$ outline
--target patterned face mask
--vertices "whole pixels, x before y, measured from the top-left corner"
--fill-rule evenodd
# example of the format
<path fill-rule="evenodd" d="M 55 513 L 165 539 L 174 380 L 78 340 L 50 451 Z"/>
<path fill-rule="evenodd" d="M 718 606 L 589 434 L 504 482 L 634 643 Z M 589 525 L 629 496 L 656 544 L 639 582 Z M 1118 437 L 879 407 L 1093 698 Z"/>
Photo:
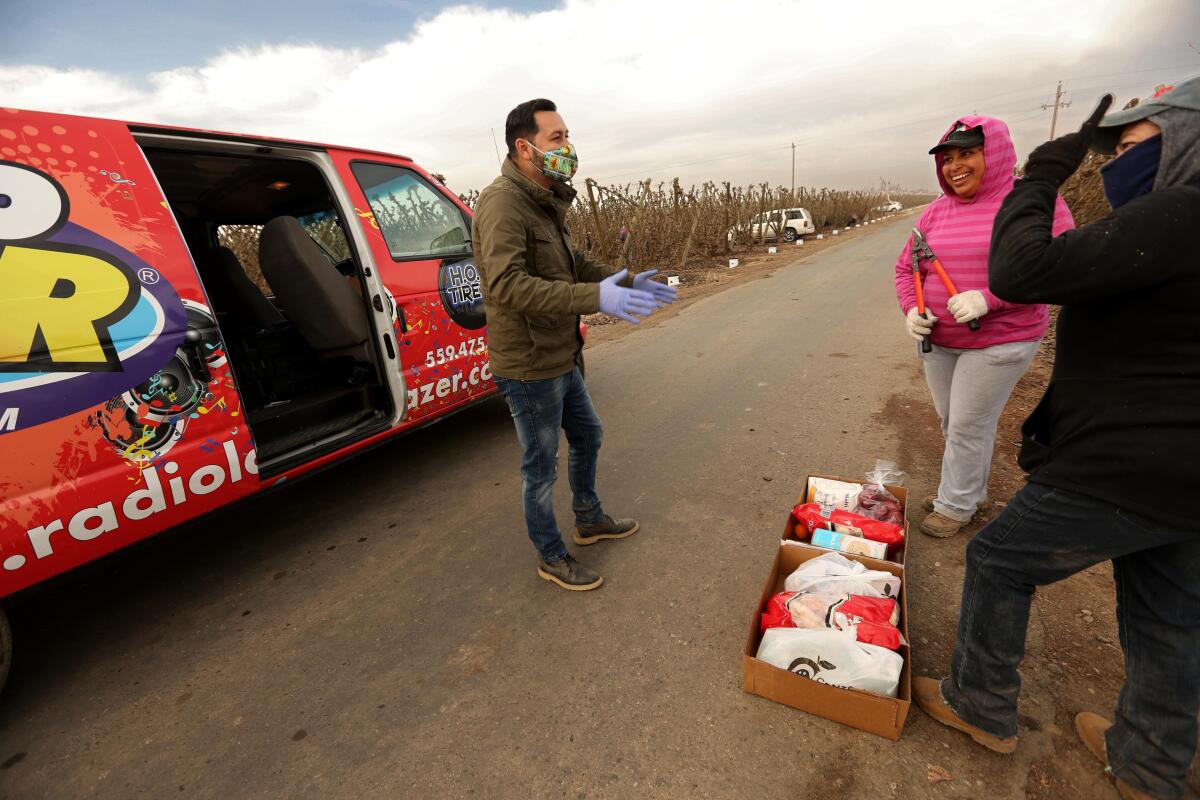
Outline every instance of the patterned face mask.
<path fill-rule="evenodd" d="M 565 182 L 570 181 L 577 172 L 579 163 L 576 149 L 571 144 L 566 144 L 559 148 L 551 151 L 542 151 L 527 140 L 525 140 L 530 147 L 542 155 L 541 171 L 546 176 L 554 180 Z"/>

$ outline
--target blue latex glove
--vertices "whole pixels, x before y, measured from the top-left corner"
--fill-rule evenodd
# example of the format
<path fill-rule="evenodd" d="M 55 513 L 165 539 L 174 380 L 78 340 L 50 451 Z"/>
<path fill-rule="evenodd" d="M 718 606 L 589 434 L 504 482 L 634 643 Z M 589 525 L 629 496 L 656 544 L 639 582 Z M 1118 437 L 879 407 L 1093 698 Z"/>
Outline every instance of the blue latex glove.
<path fill-rule="evenodd" d="M 659 282 L 651 280 L 651 277 L 658 273 L 658 270 L 650 270 L 637 274 L 634 278 L 632 283 L 633 289 L 650 292 L 659 304 L 671 304 L 677 299 L 677 291 L 675 287 L 671 287 Z"/>
<path fill-rule="evenodd" d="M 659 307 L 650 292 L 619 286 L 619 282 L 627 276 L 628 270 L 624 269 L 600 282 L 599 310 L 603 313 L 637 324 L 641 321 L 634 315 L 647 316 Z"/>

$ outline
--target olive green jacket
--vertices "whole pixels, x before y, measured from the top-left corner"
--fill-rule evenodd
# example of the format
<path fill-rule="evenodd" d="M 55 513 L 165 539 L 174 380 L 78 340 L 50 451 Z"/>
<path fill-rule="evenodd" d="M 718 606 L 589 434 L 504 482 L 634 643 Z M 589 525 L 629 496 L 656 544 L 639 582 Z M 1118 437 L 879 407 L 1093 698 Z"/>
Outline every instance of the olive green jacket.
<path fill-rule="evenodd" d="M 500 176 L 481 192 L 476 204 L 472 230 L 473 252 L 479 269 L 488 330 L 491 372 L 504 378 L 529 381 L 557 377 L 583 365 L 579 316 L 598 312 L 599 282 L 619 270 L 590 260 L 573 242 L 564 220 L 577 191 L 563 183 L 555 182 L 550 189 L 543 188 L 524 175 L 511 160 L 504 160 Z"/>

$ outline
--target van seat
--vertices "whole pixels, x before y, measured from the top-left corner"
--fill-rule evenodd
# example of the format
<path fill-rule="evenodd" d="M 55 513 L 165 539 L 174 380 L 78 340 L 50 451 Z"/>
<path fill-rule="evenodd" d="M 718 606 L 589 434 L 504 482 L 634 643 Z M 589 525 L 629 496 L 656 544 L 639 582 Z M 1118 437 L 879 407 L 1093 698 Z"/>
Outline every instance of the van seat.
<path fill-rule="evenodd" d="M 258 331 L 271 331 L 284 322 L 283 316 L 252 282 L 247 275 L 236 255 L 228 247 L 218 246 L 202 252 L 197 264 L 208 295 L 214 306 L 214 311 L 232 317 L 235 324 Z"/>

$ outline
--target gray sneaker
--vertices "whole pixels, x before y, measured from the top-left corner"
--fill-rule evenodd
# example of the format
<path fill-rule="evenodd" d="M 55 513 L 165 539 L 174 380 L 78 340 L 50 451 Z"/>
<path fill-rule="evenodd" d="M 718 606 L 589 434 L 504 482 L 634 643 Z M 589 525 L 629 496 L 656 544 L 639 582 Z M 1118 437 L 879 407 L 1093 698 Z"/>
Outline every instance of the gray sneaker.
<path fill-rule="evenodd" d="M 578 562 L 569 552 L 563 559 L 550 562 L 539 561 L 538 568 L 539 576 L 558 585 L 564 589 L 572 591 L 585 591 L 598 588 L 603 582 L 602 576 Z"/>
<path fill-rule="evenodd" d="M 587 525 L 577 525 L 574 534 L 574 542 L 579 545 L 590 545 L 603 540 L 616 539 L 628 537 L 639 530 L 639 523 L 632 519 L 615 519 L 605 514 L 599 522 Z"/>

